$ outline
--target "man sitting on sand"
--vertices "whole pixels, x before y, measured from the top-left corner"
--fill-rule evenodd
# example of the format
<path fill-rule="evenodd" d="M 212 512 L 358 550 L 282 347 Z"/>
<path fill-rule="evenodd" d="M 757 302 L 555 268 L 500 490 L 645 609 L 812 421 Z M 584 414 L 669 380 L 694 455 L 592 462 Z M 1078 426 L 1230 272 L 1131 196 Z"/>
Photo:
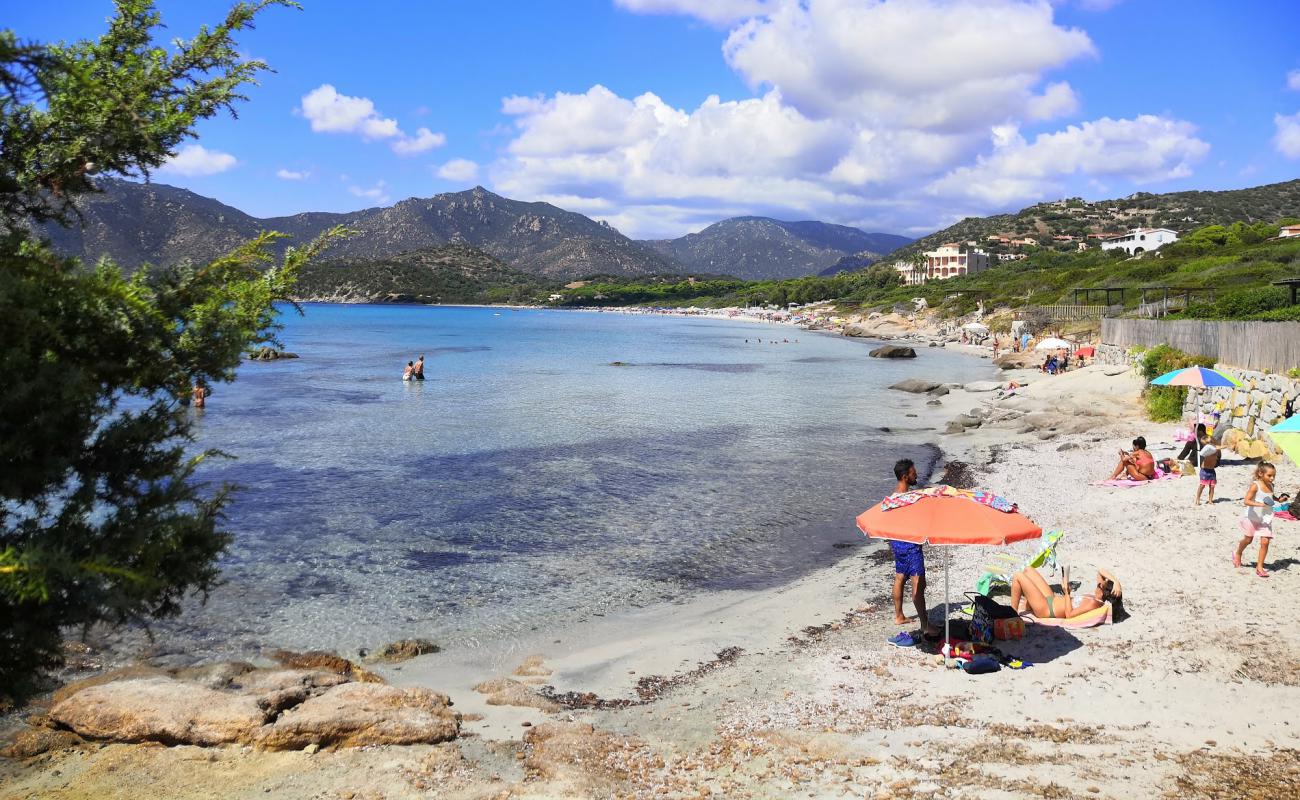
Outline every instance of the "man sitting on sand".
<path fill-rule="evenodd" d="M 902 601 L 904 584 L 907 579 L 911 579 L 913 601 L 924 636 L 928 638 L 936 638 L 940 635 L 938 629 L 930 625 L 924 596 L 925 584 L 925 572 L 922 546 L 914 543 L 890 540 L 889 544 L 894 555 L 896 572 L 892 593 L 896 624 L 903 625 L 910 621 L 903 612 Z M 909 459 L 902 459 L 896 463 L 894 471 L 897 481 L 895 494 L 901 494 L 912 490 L 919 481 L 914 462 Z"/>
<path fill-rule="evenodd" d="M 1152 480 L 1155 476 L 1155 461 L 1153 455 L 1146 450 L 1146 439 L 1140 436 L 1133 440 L 1133 452 L 1120 451 L 1120 462 L 1108 480 L 1123 478 L 1136 481 Z"/>

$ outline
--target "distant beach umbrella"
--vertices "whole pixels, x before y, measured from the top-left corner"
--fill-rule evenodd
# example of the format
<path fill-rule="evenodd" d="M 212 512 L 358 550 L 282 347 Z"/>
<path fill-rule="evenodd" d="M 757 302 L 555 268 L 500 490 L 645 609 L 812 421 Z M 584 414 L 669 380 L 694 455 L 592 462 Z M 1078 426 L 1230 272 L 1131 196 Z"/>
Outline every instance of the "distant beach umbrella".
<path fill-rule="evenodd" d="M 986 333 L 990 331 L 990 328 L 985 324 L 978 322 L 971 322 L 962 326 L 963 330 Z"/>
<path fill-rule="evenodd" d="M 1179 386 L 1198 389 L 1218 387 L 1239 387 L 1243 385 L 1236 379 L 1212 369 L 1196 366 L 1170 371 L 1150 381 L 1153 386 Z M 1200 441 L 1193 450 L 1194 465 L 1199 469 L 1200 465 Z M 1201 424 L 1200 405 L 1197 401 L 1197 427 Z"/>
<path fill-rule="evenodd" d="M 1016 505 L 989 492 L 960 490 L 943 484 L 889 497 L 856 517 L 857 528 L 870 538 L 943 546 L 945 603 L 944 642 L 949 643 L 949 560 L 948 547 L 962 545 L 1002 546 L 1014 542 L 1042 537 L 1042 528 L 1020 513 Z"/>
<path fill-rule="evenodd" d="M 1268 434 L 1275 444 L 1296 464 L 1300 466 L 1300 414 L 1289 418 L 1269 429 Z"/>
<path fill-rule="evenodd" d="M 1095 354 L 1095 348 L 1091 345 L 1087 345 L 1077 349 L 1074 353 L 1075 356 L 1084 357 L 1093 357 Z"/>
<path fill-rule="evenodd" d="M 1152 380 L 1152 385 L 1163 386 L 1181 386 L 1193 388 L 1231 387 L 1241 387 L 1241 382 L 1229 376 L 1208 368 L 1197 366 L 1176 370 L 1166 373 Z"/>
<path fill-rule="evenodd" d="M 1068 349 L 1073 345 L 1066 340 L 1054 337 L 1050 337 L 1042 340 L 1035 345 L 1034 350 L 1049 350 Z"/>

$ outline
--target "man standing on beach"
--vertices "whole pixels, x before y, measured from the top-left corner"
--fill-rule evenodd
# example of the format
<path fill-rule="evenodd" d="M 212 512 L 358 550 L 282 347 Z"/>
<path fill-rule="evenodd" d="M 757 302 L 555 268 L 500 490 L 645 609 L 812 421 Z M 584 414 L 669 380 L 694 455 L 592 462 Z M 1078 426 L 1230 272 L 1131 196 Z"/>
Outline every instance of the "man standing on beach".
<path fill-rule="evenodd" d="M 892 593 L 896 624 L 902 625 L 910 621 L 903 612 L 902 601 L 904 584 L 910 577 L 914 604 L 924 637 L 938 637 L 940 632 L 929 624 L 924 592 L 926 586 L 923 550 L 920 544 L 890 540 L 889 544 L 894 555 L 896 572 Z M 902 494 L 912 490 L 919 481 L 914 462 L 909 459 L 902 459 L 895 464 L 894 473 L 897 480 L 895 494 Z"/>

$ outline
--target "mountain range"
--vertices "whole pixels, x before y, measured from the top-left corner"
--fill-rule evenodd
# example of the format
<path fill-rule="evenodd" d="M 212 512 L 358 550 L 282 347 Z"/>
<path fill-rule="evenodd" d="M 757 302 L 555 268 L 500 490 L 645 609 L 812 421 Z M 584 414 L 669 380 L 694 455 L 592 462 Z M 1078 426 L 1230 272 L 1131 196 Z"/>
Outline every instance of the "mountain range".
<path fill-rule="evenodd" d="M 713 274 L 725 274 L 752 279 L 774 279 L 816 274 L 849 257 L 868 263 L 912 242 L 908 237 L 882 233 L 867 233 L 857 228 L 814 221 L 787 222 L 763 217 L 746 216 L 723 220 L 695 233 L 671 240 L 651 240 L 646 243 L 665 256 L 674 259 L 692 271 Z"/>
<path fill-rule="evenodd" d="M 78 200 L 82 224 L 68 228 L 48 226 L 42 230 L 59 252 L 93 262 L 105 254 L 127 269 L 150 263 L 211 260 L 265 229 L 289 233 L 292 242 L 304 242 L 336 224 L 352 229 L 353 235 L 329 248 L 330 261 L 360 264 L 388 261 L 403 254 L 451 245 L 471 246 L 500 261 L 503 268 L 542 278 L 579 278 L 597 274 L 631 277 L 646 275 L 695 273 L 724 274 L 747 279 L 799 277 L 817 273 L 849 255 L 870 261 L 911 241 L 907 238 L 818 222 L 786 222 L 760 217 L 743 217 L 719 222 L 698 233 L 671 240 L 636 241 L 606 224 L 543 202 L 524 202 L 502 197 L 483 188 L 403 200 L 391 206 L 345 213 L 311 212 L 282 217 L 256 218 L 211 198 L 164 184 L 102 179 L 101 192 Z"/>

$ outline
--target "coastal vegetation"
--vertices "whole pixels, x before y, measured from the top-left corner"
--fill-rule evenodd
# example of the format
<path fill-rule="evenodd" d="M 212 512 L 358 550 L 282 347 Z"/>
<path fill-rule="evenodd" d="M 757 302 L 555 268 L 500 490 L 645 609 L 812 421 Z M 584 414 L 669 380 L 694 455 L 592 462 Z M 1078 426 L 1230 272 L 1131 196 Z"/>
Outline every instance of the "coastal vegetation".
<path fill-rule="evenodd" d="M 1190 355 L 1167 345 L 1162 344 L 1145 351 L 1138 362 L 1138 366 L 1145 383 L 1143 397 L 1148 417 L 1157 422 L 1177 421 L 1181 419 L 1188 388 L 1181 386 L 1153 386 L 1149 383 L 1157 377 L 1171 371 L 1193 366 L 1214 367 L 1214 359 Z"/>
<path fill-rule="evenodd" d="M 1212 225 L 1194 231 L 1181 241 L 1139 258 L 1130 258 L 1121 251 L 1088 250 L 1079 252 L 1036 251 L 1023 260 L 1002 262 L 983 272 L 917 286 L 903 286 L 892 268 L 882 263 L 860 271 L 782 281 L 744 282 L 726 279 L 648 283 L 629 281 L 605 283 L 594 281 L 577 290 L 565 290 L 559 305 L 624 305 L 634 303 L 711 307 L 774 305 L 832 300 L 845 311 L 883 309 L 921 297 L 932 307 L 954 314 L 969 313 L 982 298 L 986 307 L 1049 305 L 1073 302 L 1074 288 L 1170 286 L 1216 290 L 1212 303 L 1207 293 L 1195 296 L 1188 309 L 1177 314 L 1184 318 L 1223 319 L 1300 319 L 1300 306 L 1289 306 L 1289 293 L 1271 282 L 1300 276 L 1300 238 L 1276 240 L 1278 225 L 1237 223 L 1228 226 Z M 1127 292 L 1123 303 L 1131 310 L 1141 301 L 1141 292 Z"/>
<path fill-rule="evenodd" d="M 239 52 L 235 39 L 265 7 L 293 5 L 280 0 L 236 4 L 219 24 L 165 46 L 154 41 L 161 17 L 147 0 L 118 0 L 106 34 L 95 40 L 53 45 L 20 41 L 11 31 L 0 32 L 0 366 L 5 376 L 0 403 L 0 693 L 18 697 L 32 689 L 40 669 L 59 663 L 65 631 L 176 614 L 187 592 L 209 590 L 219 578 L 215 561 L 229 539 L 219 526 L 230 487 L 208 487 L 195 477 L 204 455 L 187 450 L 193 420 L 183 405 L 195 383 L 230 381 L 246 349 L 275 341 L 275 302 L 287 297 L 299 270 L 343 231 L 331 228 L 308 245 L 279 250 L 279 234 L 262 232 L 224 256 L 208 262 L 139 270 L 129 276 L 106 258 L 93 267 L 55 253 L 31 231 L 31 220 L 70 227 L 80 223 L 74 201 L 95 190 L 94 175 L 149 176 L 193 133 L 196 122 L 231 109 L 266 65 Z"/>

